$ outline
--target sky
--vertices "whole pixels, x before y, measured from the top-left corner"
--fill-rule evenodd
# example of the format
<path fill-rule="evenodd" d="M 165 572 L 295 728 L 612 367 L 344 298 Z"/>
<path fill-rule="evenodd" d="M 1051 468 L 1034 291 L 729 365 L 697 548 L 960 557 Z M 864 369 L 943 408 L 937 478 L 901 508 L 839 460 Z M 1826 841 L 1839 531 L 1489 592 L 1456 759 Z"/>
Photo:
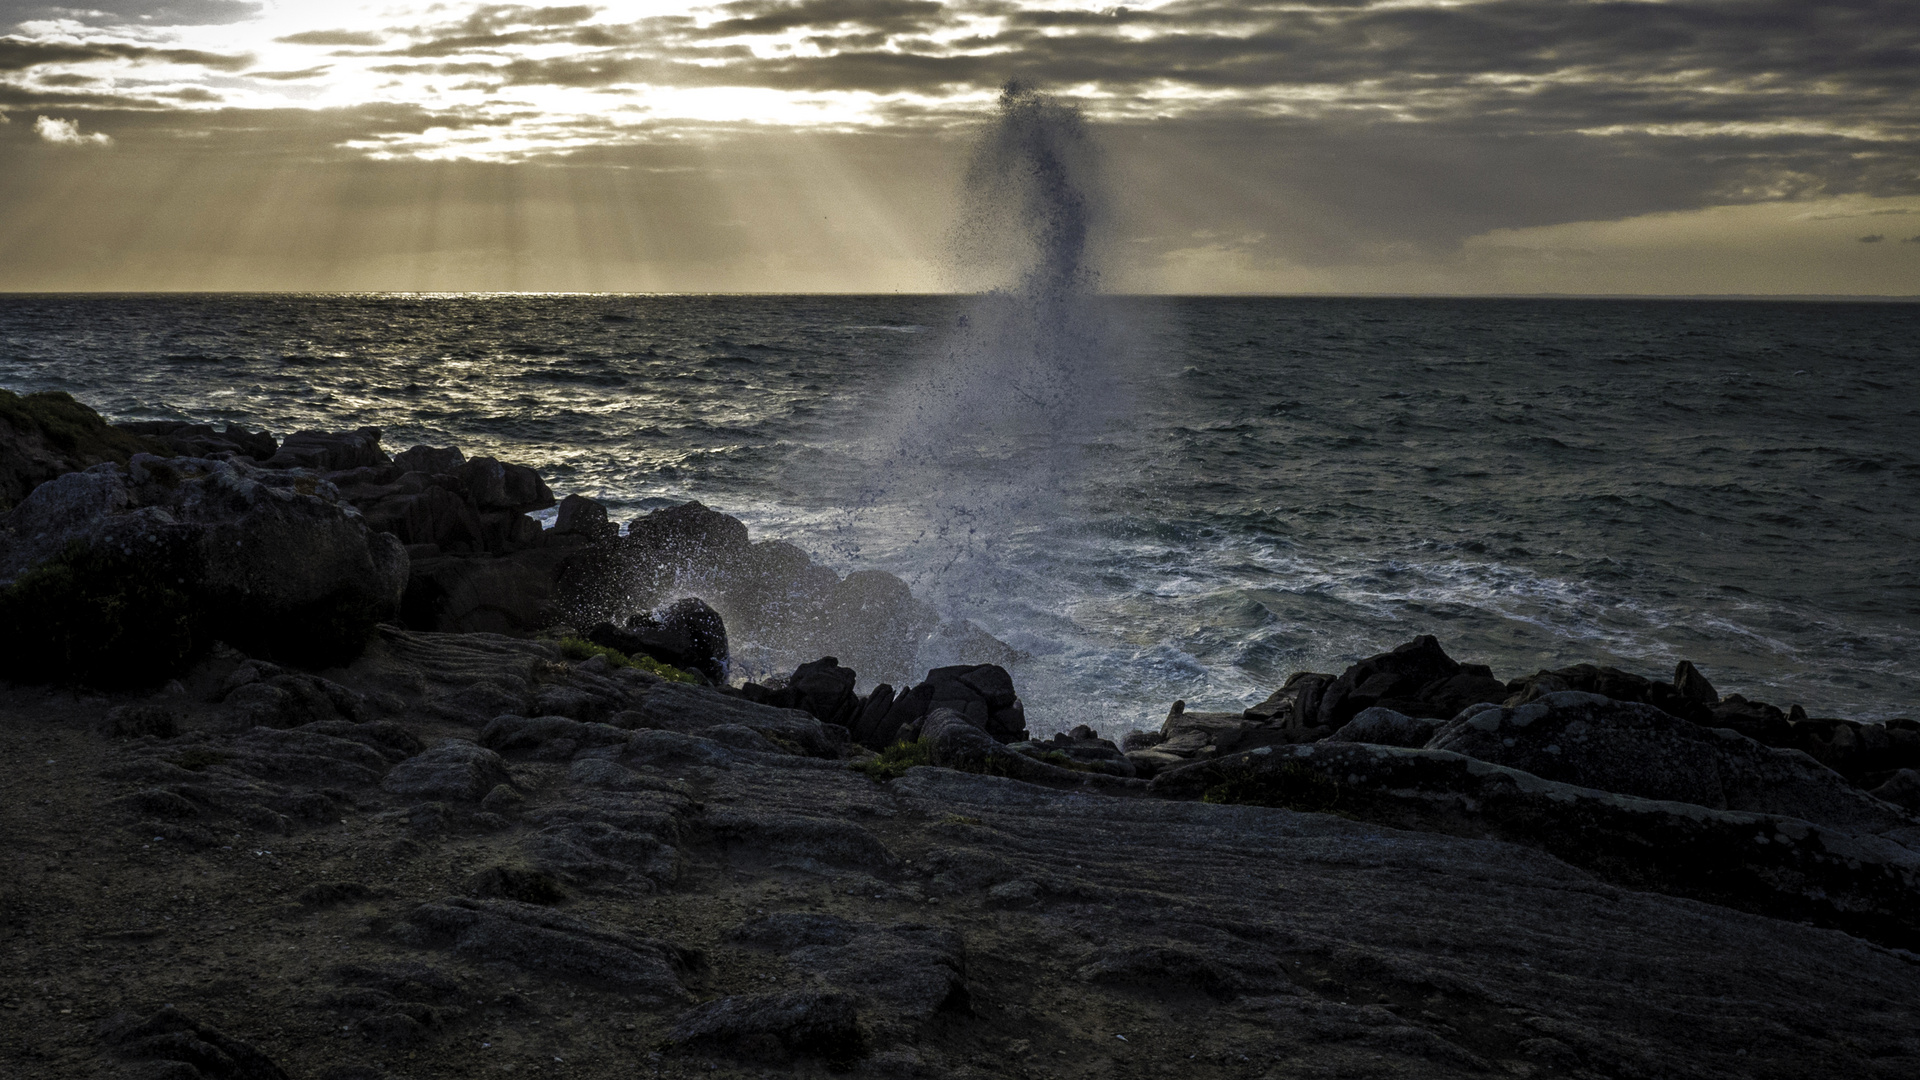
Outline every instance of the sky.
<path fill-rule="evenodd" d="M 1100 280 L 1116 292 L 1920 295 L 1920 7 L 1911 0 L 1582 2 L 1578 0 L 1185 0 L 1124 6 L 1054 0 L 752 0 L 528 6 L 462 3 L 287 3 L 274 0 L 107 0 L 82 6 L 0 0 L 0 290 L 232 290 L 918 292 L 951 288 L 957 190 L 970 147 L 1009 79 L 1078 105 L 1096 141 L 1111 212 Z"/>

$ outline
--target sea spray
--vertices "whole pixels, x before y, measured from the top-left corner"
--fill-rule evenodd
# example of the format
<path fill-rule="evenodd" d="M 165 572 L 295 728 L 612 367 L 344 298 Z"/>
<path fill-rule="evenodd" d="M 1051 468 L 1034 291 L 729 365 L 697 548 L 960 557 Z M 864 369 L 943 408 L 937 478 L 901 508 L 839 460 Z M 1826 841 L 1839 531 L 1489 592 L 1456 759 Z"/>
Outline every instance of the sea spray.
<path fill-rule="evenodd" d="M 953 618 L 976 616 L 1014 584 L 996 558 L 997 544 L 1018 531 L 1056 531 L 1078 520 L 1087 449 L 1107 436 L 1128 407 L 1120 373 L 1125 358 L 1111 300 L 1099 294 L 1100 268 L 1112 228 L 1103 158 L 1096 139 L 1075 104 L 1016 83 L 1007 84 L 993 118 L 979 130 L 960 187 L 949 247 L 951 281 L 973 296 L 956 327 L 889 391 L 858 451 L 862 481 L 846 512 L 843 555 L 858 556 L 852 545 L 889 533 L 888 547 L 913 553 L 898 570 Z"/>

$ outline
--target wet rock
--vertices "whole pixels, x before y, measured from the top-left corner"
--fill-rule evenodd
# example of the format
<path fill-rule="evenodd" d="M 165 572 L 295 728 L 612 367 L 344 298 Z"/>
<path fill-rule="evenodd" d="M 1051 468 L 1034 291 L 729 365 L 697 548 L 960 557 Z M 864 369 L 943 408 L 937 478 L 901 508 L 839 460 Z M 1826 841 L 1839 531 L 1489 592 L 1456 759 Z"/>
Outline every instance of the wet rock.
<path fill-rule="evenodd" d="M 456 474 L 466 463 L 465 455 L 456 447 L 437 448 L 421 444 L 417 444 L 410 449 L 394 455 L 391 462 L 403 472 L 418 472 L 429 475 L 443 475 Z"/>
<path fill-rule="evenodd" d="M 1423 635 L 1390 651 L 1353 664 L 1327 687 L 1317 703 L 1316 726 L 1337 728 L 1367 708 L 1379 705 L 1410 715 L 1429 715 L 1443 718 L 1449 714 L 1441 707 L 1419 700 L 1419 694 L 1426 687 L 1445 683 L 1463 672 L 1462 666 L 1447 655 L 1432 635 Z"/>
<path fill-rule="evenodd" d="M 1012 750 L 975 725 L 971 718 L 944 707 L 915 722 L 902 732 L 903 737 L 927 740 L 933 765 L 961 771 L 1021 779 L 1039 783 L 1126 787 L 1144 785 L 1144 781 L 1096 770 L 1075 768 L 1037 759 Z"/>
<path fill-rule="evenodd" d="M 729 996 L 697 1007 L 681 1015 L 667 1036 L 667 1043 L 682 1051 L 702 1050 L 770 1062 L 783 1062 L 795 1057 L 814 1057 L 839 1065 L 850 1064 L 866 1054 L 866 1040 L 852 995 L 802 991 L 775 995 Z"/>
<path fill-rule="evenodd" d="M 1041 761 L 1070 768 L 1082 768 L 1117 776 L 1131 777 L 1136 775 L 1136 767 L 1116 744 L 1102 738 L 1087 725 L 1078 725 L 1069 732 L 1057 733 L 1048 740 L 1008 744 L 1010 749 Z"/>
<path fill-rule="evenodd" d="M 617 528 L 610 525 L 606 507 L 595 500 L 576 494 L 570 494 L 559 502 L 553 530 L 561 535 L 579 535 L 585 537 L 600 537 L 606 535 L 611 527 L 617 533 Z"/>
<path fill-rule="evenodd" d="M 1882 837 L 1855 835 L 1794 816 L 1713 809 L 1693 804 L 1645 799 L 1561 783 L 1445 750 L 1395 748 L 1356 743 L 1322 743 L 1291 747 L 1268 747 L 1162 773 L 1150 789 L 1165 795 L 1285 806 L 1262 794 L 1304 790 L 1309 780 L 1325 799 L 1314 806 L 1397 827 L 1487 836 L 1540 849 L 1620 885 L 1689 897 L 1776 917 L 1807 920 L 1903 948 L 1920 943 L 1920 853 Z"/>
<path fill-rule="evenodd" d="M 267 467 L 278 469 L 304 469 L 319 472 L 331 472 L 389 465 L 392 461 L 380 446 L 381 429 L 364 426 L 352 432 L 297 431 L 287 436 L 276 453 L 265 463 Z"/>
<path fill-rule="evenodd" d="M 524 466 L 503 463 L 493 458 L 482 456 L 469 460 L 457 471 L 477 511 L 523 514 L 556 506 L 554 496 L 542 478 L 533 470 Z"/>
<path fill-rule="evenodd" d="M 1362 711 L 1326 739 L 1330 742 L 1348 742 L 1407 747 L 1417 747 L 1426 745 L 1440 724 L 1437 720 L 1409 717 L 1385 708 L 1374 707 Z"/>
<path fill-rule="evenodd" d="M 701 964 L 698 953 L 655 940 L 621 933 L 535 905 L 500 899 L 451 898 L 419 906 L 407 915 L 405 938 L 414 944 L 445 947 L 482 962 L 498 962 L 566 977 L 600 979 L 620 986 L 626 993 L 666 1000 L 684 1000 L 687 994 L 680 977 Z"/>
<path fill-rule="evenodd" d="M 208 1025 L 198 1023 L 170 1005 L 144 1018 L 128 1013 L 115 1014 L 102 1025 L 101 1037 L 119 1057 L 130 1060 L 180 1063 L 188 1069 L 178 1074 L 183 1078 L 205 1077 L 217 1080 L 287 1080 L 287 1073 L 263 1052 Z"/>
<path fill-rule="evenodd" d="M 512 783 L 505 761 L 492 751 L 468 742 L 450 741 L 420 754 L 393 768 L 382 783 L 383 789 L 392 794 L 411 798 L 474 801 L 481 799 L 497 785 Z"/>
<path fill-rule="evenodd" d="M 700 673 L 715 684 L 725 684 L 729 659 L 727 632 L 721 616 L 700 599 L 689 596 L 656 613 L 638 613 L 630 617 L 624 627 L 602 622 L 591 628 L 586 636 L 592 642 L 634 656 L 643 655 L 677 668 Z"/>
<path fill-rule="evenodd" d="M 1554 693 L 1517 708 L 1489 707 L 1443 724 L 1426 745 L 1525 771 L 1545 779 L 1645 798 L 1689 803 L 1704 807 L 1789 815 L 1855 833 L 1877 834 L 1909 829 L 1920 839 L 1920 825 L 1851 787 L 1844 779 L 1798 752 L 1772 749 L 1725 729 L 1708 729 L 1674 717 L 1652 706 L 1570 691 Z"/>
<path fill-rule="evenodd" d="M 895 697 L 884 719 L 869 729 L 868 748 L 883 749 L 899 739 L 904 727 L 942 708 L 956 712 L 997 742 L 1015 742 L 1027 739 L 1024 706 L 1016 694 L 1009 673 L 995 664 L 931 669 L 921 683 Z"/>
<path fill-rule="evenodd" d="M 800 665 L 789 678 L 785 690 L 792 698 L 790 706 L 806 712 L 826 722 L 848 727 L 862 704 L 853 691 L 858 677 L 854 670 L 841 666 L 835 656 Z"/>
<path fill-rule="evenodd" d="M 795 709 L 774 708 L 718 693 L 712 689 L 671 682 L 654 682 L 647 687 L 642 701 L 612 718 L 618 725 L 698 735 L 717 725 L 731 725 L 749 728 L 783 747 L 792 747 L 809 756 L 836 758 L 848 743 L 848 730 Z"/>

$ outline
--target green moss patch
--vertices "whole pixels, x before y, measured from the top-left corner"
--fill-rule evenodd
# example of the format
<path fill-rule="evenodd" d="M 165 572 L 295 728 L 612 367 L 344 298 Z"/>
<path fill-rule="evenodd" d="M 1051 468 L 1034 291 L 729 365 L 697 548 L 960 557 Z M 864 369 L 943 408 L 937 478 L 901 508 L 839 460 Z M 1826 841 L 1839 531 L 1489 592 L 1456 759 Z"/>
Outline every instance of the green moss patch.
<path fill-rule="evenodd" d="M 700 685 L 706 681 L 698 675 L 664 663 L 644 654 L 631 656 L 613 648 L 596 644 L 576 636 L 564 636 L 553 642 L 566 658 L 576 661 L 584 661 L 596 656 L 602 657 L 617 668 L 636 668 L 672 682 Z"/>
<path fill-rule="evenodd" d="M 931 765 L 931 743 L 925 738 L 911 742 L 900 742 L 882 751 L 875 757 L 855 764 L 851 767 L 880 782 L 898 778 L 914 767 Z"/>

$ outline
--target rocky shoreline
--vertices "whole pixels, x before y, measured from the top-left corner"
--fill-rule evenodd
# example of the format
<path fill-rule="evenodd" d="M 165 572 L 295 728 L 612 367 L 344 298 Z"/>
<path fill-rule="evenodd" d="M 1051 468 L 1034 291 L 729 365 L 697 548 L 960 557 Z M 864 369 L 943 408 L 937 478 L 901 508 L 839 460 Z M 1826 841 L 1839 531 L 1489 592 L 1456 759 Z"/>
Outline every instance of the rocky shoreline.
<path fill-rule="evenodd" d="M 1262 704 L 1229 714 L 1173 708 L 1162 728 L 1108 741 L 1088 728 L 1032 739 L 1011 650 L 970 625 L 944 624 L 890 574 L 841 574 L 698 503 L 660 510 L 618 528 L 598 503 L 556 495 L 534 470 L 438 447 L 387 454 L 377 432 L 269 434 L 153 423 L 112 428 L 63 395 L 1 402 L 0 629 L 0 852 L 0 1067 L 13 1076 L 282 1077 L 853 1075 L 955 1077 L 1274 1076 L 1895 1077 L 1920 1068 L 1920 723 L 1862 724 L 1720 695 L 1691 663 L 1657 680 L 1590 664 L 1503 680 L 1422 637 L 1333 673 L 1298 672 Z M 782 677 L 740 681 L 738 643 L 773 641 L 797 659 Z M 955 664 L 909 670 L 930 634 L 947 644 Z"/>

